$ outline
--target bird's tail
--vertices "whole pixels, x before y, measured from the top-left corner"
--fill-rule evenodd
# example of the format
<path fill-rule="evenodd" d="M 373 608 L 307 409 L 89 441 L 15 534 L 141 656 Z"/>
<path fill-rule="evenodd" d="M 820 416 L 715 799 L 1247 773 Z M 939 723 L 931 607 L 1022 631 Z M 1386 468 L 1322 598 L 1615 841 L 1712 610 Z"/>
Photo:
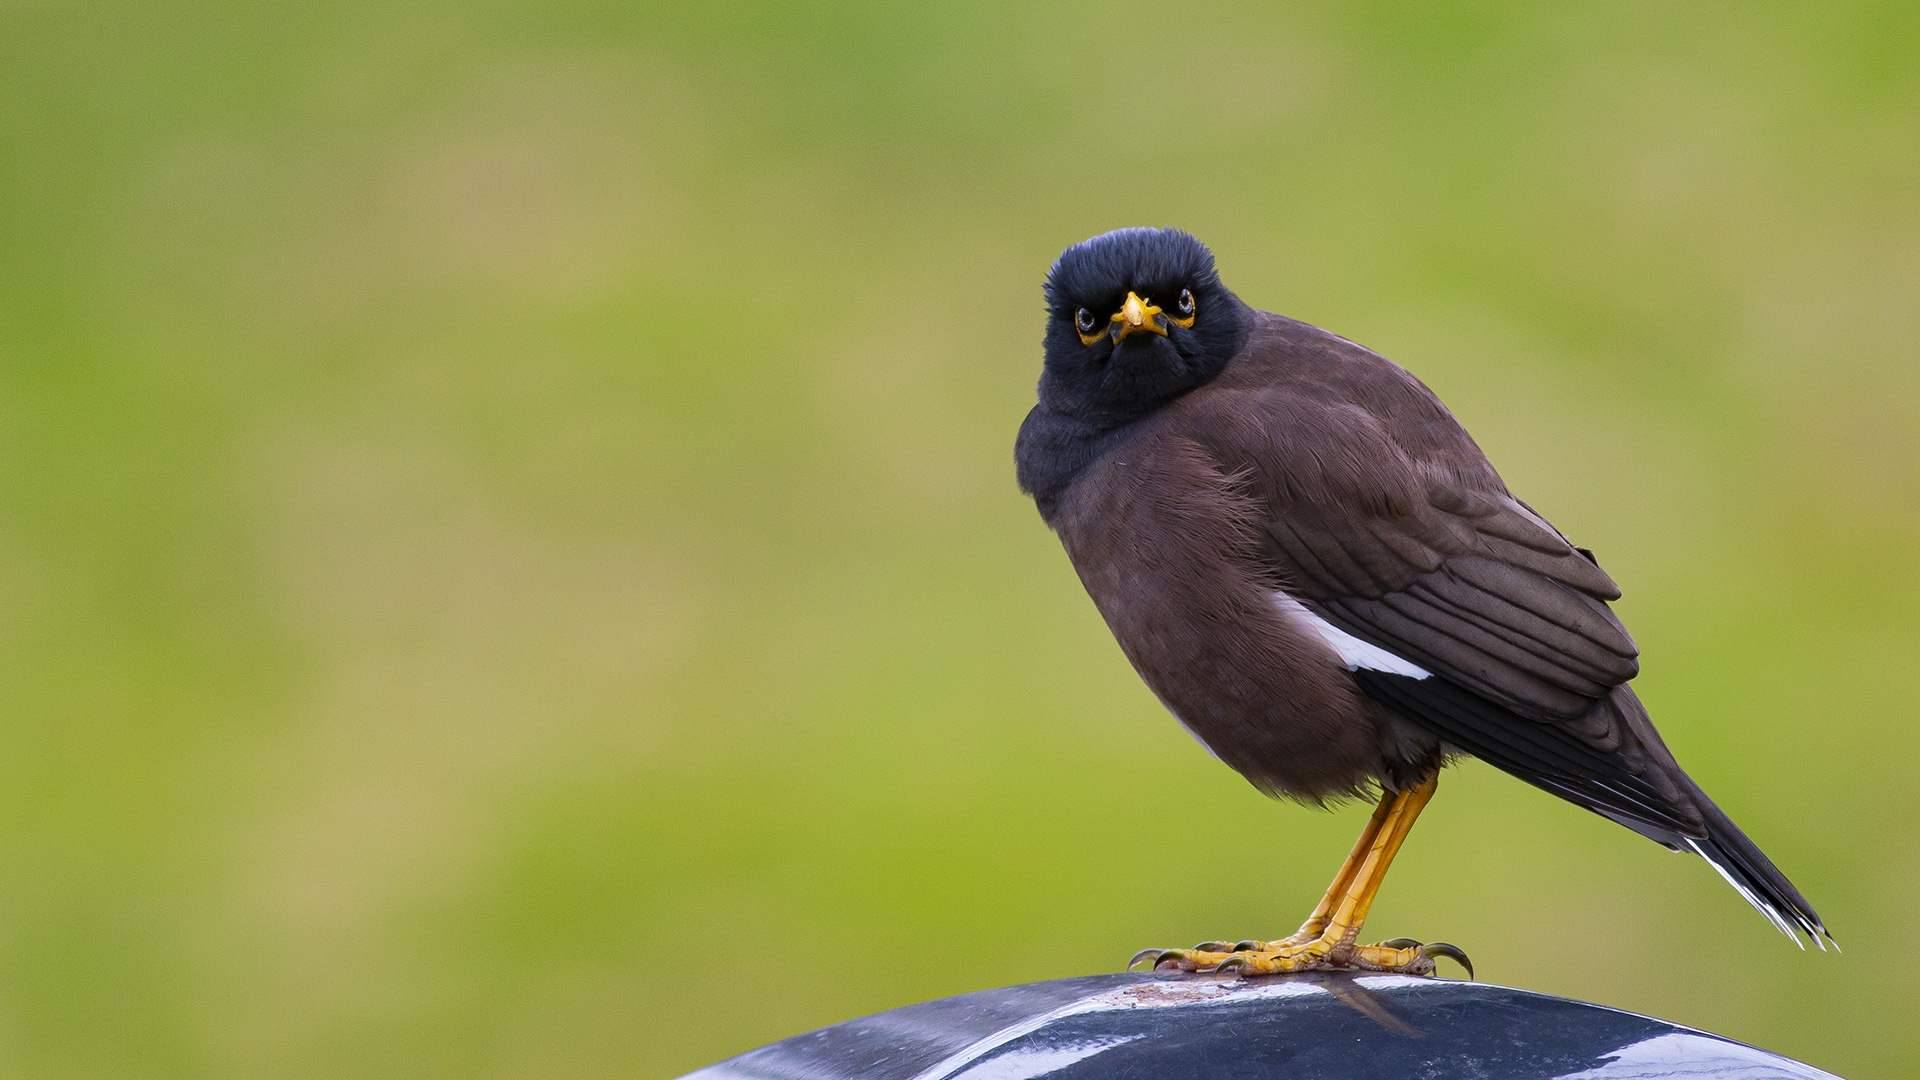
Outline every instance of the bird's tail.
<path fill-rule="evenodd" d="M 1839 948 L 1817 913 L 1787 877 L 1773 863 L 1702 790 L 1688 778 L 1687 782 L 1706 821 L 1707 835 L 1704 839 L 1684 838 L 1684 844 L 1711 864 L 1752 906 L 1798 944 L 1796 930 L 1804 931 L 1816 946 L 1824 950 L 1828 942 Z"/>
<path fill-rule="evenodd" d="M 1649 720 L 1642 705 L 1628 686 L 1617 687 L 1609 703 L 1644 747 L 1663 767 L 1668 777 L 1696 808 L 1704 828 L 1677 833 L 1635 822 L 1622 822 L 1670 848 L 1693 851 L 1707 861 L 1744 899 L 1786 935 L 1804 948 L 1796 931 L 1803 932 L 1823 951 L 1829 943 L 1839 948 L 1819 916 L 1788 878 L 1679 765 Z"/>
<path fill-rule="evenodd" d="M 1673 850 L 1698 853 L 1768 920 L 1798 943 L 1802 931 L 1823 949 L 1834 941 L 1816 912 L 1789 880 L 1677 764 L 1630 687 L 1622 684 L 1596 706 L 1587 727 L 1604 738 L 1579 734 L 1572 726 L 1531 720 L 1440 678 L 1420 678 L 1363 670 L 1354 675 L 1368 693 L 1439 736 L 1448 746 L 1473 755 L 1510 774 L 1623 825 Z"/>

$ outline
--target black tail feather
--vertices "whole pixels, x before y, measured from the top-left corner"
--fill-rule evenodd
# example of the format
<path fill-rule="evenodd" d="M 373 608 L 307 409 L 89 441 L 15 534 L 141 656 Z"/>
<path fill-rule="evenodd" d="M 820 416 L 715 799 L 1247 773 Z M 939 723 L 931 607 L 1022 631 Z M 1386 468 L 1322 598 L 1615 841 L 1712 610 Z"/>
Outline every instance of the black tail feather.
<path fill-rule="evenodd" d="M 1755 844 L 1695 785 L 1688 781 L 1706 816 L 1708 836 L 1704 841 L 1691 846 L 1734 884 L 1753 905 L 1767 915 L 1789 936 L 1798 940 L 1791 927 L 1805 932 L 1815 945 L 1824 949 L 1823 937 L 1828 942 L 1834 941 L 1820 917 L 1793 884 Z"/>
<path fill-rule="evenodd" d="M 1563 725 L 1526 719 L 1440 677 L 1416 678 L 1361 669 L 1354 676 L 1367 693 L 1452 746 L 1531 784 L 1628 827 L 1674 850 L 1691 850 L 1707 861 L 1769 921 L 1799 944 L 1797 931 L 1806 933 L 1821 949 L 1833 938 L 1811 906 L 1780 870 L 1678 766 L 1628 686 L 1617 687 L 1610 699 L 1595 704 L 1614 713 L 1610 730 L 1619 740 L 1611 749 L 1597 748 Z"/>

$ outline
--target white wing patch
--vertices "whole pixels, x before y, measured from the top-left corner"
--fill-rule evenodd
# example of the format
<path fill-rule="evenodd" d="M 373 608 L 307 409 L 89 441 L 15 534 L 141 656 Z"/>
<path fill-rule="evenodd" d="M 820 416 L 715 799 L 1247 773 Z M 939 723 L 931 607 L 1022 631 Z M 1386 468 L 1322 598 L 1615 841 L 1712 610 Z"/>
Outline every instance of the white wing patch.
<path fill-rule="evenodd" d="M 1421 679 L 1430 678 L 1430 672 L 1395 654 L 1350 635 L 1329 623 L 1283 592 L 1273 594 L 1276 606 L 1299 625 L 1311 631 L 1337 655 L 1342 665 L 1351 670 L 1366 669 Z"/>

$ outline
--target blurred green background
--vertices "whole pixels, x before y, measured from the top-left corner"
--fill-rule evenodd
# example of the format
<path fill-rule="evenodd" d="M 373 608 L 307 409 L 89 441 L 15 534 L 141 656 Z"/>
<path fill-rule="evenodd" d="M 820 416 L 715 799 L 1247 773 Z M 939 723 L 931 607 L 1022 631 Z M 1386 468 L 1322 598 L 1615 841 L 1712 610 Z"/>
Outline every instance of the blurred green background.
<path fill-rule="evenodd" d="M 1011 443 L 1038 374 L 1041 276 L 1063 245 L 1119 225 L 1175 223 L 1201 235 L 1245 300 L 1317 323 L 1395 357 L 1440 391 L 1521 494 L 1607 563 L 1646 658 L 1640 689 L 1682 761 L 1796 879 L 1850 951 L 1809 956 L 1787 944 L 1709 870 L 1474 763 L 1451 773 L 1380 900 L 1371 929 L 1460 942 L 1490 981 L 1592 999 L 1720 1031 L 1852 1076 L 1920 1076 L 1920 986 L 1905 969 L 1920 925 L 1920 723 L 1920 7 L 1888 4 L 621 5 L 594 1 L 170 4 L 0 2 L 0 1072 L 17 1077 L 664 1077 L 809 1027 L 942 994 L 1117 968 L 1136 947 L 1289 931 L 1314 901 L 1366 814 L 1272 804 L 1204 754 L 1140 686 L 1012 476 Z"/>

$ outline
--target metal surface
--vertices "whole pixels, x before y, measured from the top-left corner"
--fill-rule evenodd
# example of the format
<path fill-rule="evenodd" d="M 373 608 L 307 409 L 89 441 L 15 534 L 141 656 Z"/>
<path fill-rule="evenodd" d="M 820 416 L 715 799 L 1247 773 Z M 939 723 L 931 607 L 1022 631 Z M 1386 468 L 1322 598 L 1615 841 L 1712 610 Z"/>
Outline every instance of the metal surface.
<path fill-rule="evenodd" d="M 795 1036 L 688 1075 L 688 1080 L 1032 1080 L 1232 1078 L 1486 1080 L 1710 1078 L 1752 1080 L 1831 1078 L 1830 1073 L 1738 1043 L 1643 1016 L 1567 999 L 1479 983 L 1356 973 L 1320 973 L 1252 979 L 1148 973 L 1096 976 L 990 990 L 908 1006 Z"/>

